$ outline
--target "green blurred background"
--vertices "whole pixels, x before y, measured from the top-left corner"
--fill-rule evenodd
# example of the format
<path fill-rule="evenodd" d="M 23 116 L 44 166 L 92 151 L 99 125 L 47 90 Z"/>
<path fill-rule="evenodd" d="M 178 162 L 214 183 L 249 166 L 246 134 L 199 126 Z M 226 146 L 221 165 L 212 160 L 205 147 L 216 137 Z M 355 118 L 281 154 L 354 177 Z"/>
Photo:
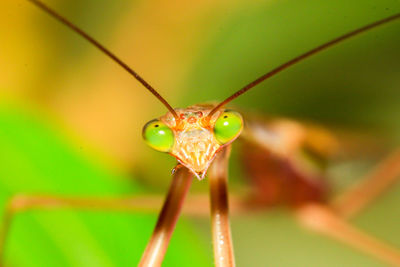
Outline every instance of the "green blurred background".
<path fill-rule="evenodd" d="M 129 196 L 137 193 L 160 195 L 166 193 L 175 159 L 151 150 L 141 141 L 141 127 L 148 121 L 165 113 L 165 108 L 119 67 L 75 34 L 25 1 L 4 0 L 0 5 L 0 199 L 2 207 L 12 194 L 29 193 L 89 196 Z M 175 106 L 182 107 L 197 103 L 222 99 L 275 66 L 321 43 L 356 28 L 400 11 L 400 0 L 321 1 L 313 0 L 287 1 L 239 0 L 223 1 L 130 1 L 116 0 L 50 1 L 46 2 L 99 40 L 135 69 Z M 321 124 L 334 131 L 353 132 L 351 144 L 361 143 L 355 150 L 346 149 L 344 160 L 334 162 L 328 171 L 335 192 L 353 183 L 386 153 L 400 143 L 400 23 L 396 22 L 371 31 L 312 58 L 262 84 L 233 102 L 233 106 L 271 116 L 285 116 Z M 61 210 L 57 211 L 31 211 L 18 215 L 12 228 L 6 254 L 7 266 L 136 266 L 155 224 L 156 214 L 115 213 Z M 386 266 L 374 259 L 336 242 L 302 229 L 287 210 L 276 209 L 259 214 L 232 218 L 232 229 L 238 266 Z M 163 266 L 212 266 L 212 250 L 209 219 L 183 217 L 178 224 Z M 400 248 L 400 187 L 396 186 L 352 222 L 364 230 Z M 245 184 L 244 175 L 237 166 L 231 170 L 231 189 L 236 192 Z M 207 193 L 207 181 L 194 181 L 192 191 Z"/>

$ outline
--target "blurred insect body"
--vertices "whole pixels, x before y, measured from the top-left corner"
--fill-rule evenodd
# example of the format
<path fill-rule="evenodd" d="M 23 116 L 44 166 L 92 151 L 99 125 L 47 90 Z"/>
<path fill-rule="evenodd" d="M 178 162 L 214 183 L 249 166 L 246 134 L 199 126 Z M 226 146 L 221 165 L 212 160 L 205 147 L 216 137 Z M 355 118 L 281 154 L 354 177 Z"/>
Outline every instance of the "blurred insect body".
<path fill-rule="evenodd" d="M 235 266 L 228 216 L 227 183 L 227 161 L 229 157 L 230 145 L 239 135 L 244 127 L 241 115 L 235 112 L 223 109 L 226 104 L 270 77 L 306 58 L 348 38 L 393 20 L 400 18 L 400 13 L 350 32 L 305 53 L 281 65 L 252 82 L 218 104 L 207 106 L 195 106 L 184 109 L 173 109 L 163 97 L 134 71 L 95 40 L 37 0 L 30 0 L 35 4 L 74 30 L 102 51 L 136 78 L 146 88 L 166 106 L 169 112 L 159 119 L 148 123 L 143 130 L 143 136 L 150 146 L 160 151 L 169 153 L 178 159 L 179 164 L 152 237 L 143 255 L 140 266 L 157 266 L 161 264 L 193 176 L 203 179 L 209 166 L 211 210 L 213 232 L 214 256 L 216 266 Z M 400 257 L 398 251 L 356 229 L 347 223 L 341 213 L 345 207 L 353 206 L 353 192 L 349 191 L 347 198 L 335 206 L 336 211 L 325 198 L 325 186 L 312 177 L 317 174 L 312 166 L 306 164 L 306 158 L 301 154 L 305 151 L 311 151 L 314 155 L 324 157 L 324 147 L 335 146 L 329 135 L 320 134 L 325 141 L 320 143 L 313 142 L 318 132 L 292 121 L 278 120 L 267 123 L 244 116 L 245 124 L 243 138 L 247 143 L 244 162 L 258 190 L 251 202 L 264 205 L 283 201 L 296 207 L 296 213 L 300 221 L 309 228 L 326 234 L 392 264 L 400 266 Z M 10 202 L 9 213 L 5 220 L 4 227 L 5 233 L 15 212 L 32 207 L 61 206 L 92 207 L 114 209 L 128 208 L 133 204 L 122 201 L 98 201 L 76 200 L 50 197 L 42 198 L 28 196 L 22 201 L 17 197 Z M 400 171 L 397 164 L 399 156 L 395 155 L 383 164 L 383 169 L 390 168 L 392 172 L 384 172 L 382 176 L 373 176 L 366 182 L 373 185 L 379 177 L 385 184 L 380 187 L 382 191 L 393 182 Z M 247 210 L 249 203 L 235 198 L 231 208 L 243 207 Z M 379 192 L 365 196 L 363 204 L 356 204 L 361 208 L 375 197 Z M 353 215 L 359 209 L 356 209 L 345 216 Z"/>

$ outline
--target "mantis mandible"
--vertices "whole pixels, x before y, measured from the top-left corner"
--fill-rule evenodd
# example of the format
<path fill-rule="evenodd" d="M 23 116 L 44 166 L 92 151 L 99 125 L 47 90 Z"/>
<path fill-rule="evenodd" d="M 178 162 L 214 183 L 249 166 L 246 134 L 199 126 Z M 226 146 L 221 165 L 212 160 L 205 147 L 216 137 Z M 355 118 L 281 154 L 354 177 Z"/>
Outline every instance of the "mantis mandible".
<path fill-rule="evenodd" d="M 245 137 L 260 145 L 265 141 L 258 140 L 257 129 L 263 132 L 258 123 L 243 122 L 242 116 L 236 112 L 224 109 L 225 105 L 263 81 L 306 58 L 348 38 L 398 18 L 399 14 L 358 29 L 324 44 L 278 67 L 252 82 L 225 100 L 215 105 L 205 105 L 193 106 L 186 109 L 173 109 L 159 93 L 133 70 L 100 44 L 78 28 L 38 1 L 31 1 L 61 21 L 96 46 L 120 65 L 131 74 L 158 99 L 167 107 L 169 113 L 157 120 L 146 125 L 143 134 L 148 144 L 157 150 L 169 153 L 178 159 L 179 164 L 176 168 L 171 188 L 153 235 L 141 261 L 141 266 L 156 266 L 161 264 L 173 230 L 193 175 L 202 180 L 209 169 L 210 189 L 211 193 L 215 262 L 217 266 L 234 266 L 234 261 L 232 244 L 229 227 L 226 183 L 227 179 L 226 165 L 231 143 L 239 136 L 245 126 Z M 365 237 L 357 233 L 353 236 L 355 241 L 347 240 L 346 242 L 368 252 L 380 251 L 377 256 L 385 260 L 398 264 L 398 254 L 376 242 L 367 238 L 362 241 L 367 245 L 360 245 L 360 237 Z M 322 206 L 307 206 L 299 212 L 299 217 L 307 221 L 308 216 L 303 214 L 317 214 L 331 219 L 332 214 Z M 298 147 L 289 147 L 286 152 L 282 149 L 275 151 L 279 156 L 287 158 L 289 154 Z M 339 224 L 341 231 L 353 232 L 348 227 Z M 44 205 L 50 201 L 48 199 L 39 201 Z"/>

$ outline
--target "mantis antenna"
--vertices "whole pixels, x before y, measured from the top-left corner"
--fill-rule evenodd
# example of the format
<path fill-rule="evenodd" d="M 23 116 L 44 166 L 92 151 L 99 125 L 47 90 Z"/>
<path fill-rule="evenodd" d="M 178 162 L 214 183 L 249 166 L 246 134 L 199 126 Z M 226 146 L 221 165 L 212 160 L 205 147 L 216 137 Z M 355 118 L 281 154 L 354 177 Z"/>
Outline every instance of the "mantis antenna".
<path fill-rule="evenodd" d="M 382 25 L 400 18 L 400 13 L 390 16 L 357 29 L 331 40 L 294 58 L 284 63 L 263 75 L 248 84 L 227 98 L 216 106 L 211 111 L 206 117 L 211 118 L 213 114 L 228 103 L 240 96 L 262 82 L 274 76 L 284 70 L 296 64 L 313 55 L 318 53 L 339 43 L 345 40 L 367 31 L 378 26 Z"/>
<path fill-rule="evenodd" d="M 129 73 L 156 97 L 171 113 L 174 117 L 176 121 L 179 121 L 179 117 L 175 111 L 167 101 L 148 83 L 137 73 L 125 63 L 110 51 L 102 45 L 92 37 L 65 18 L 57 13 L 57 12 L 53 10 L 40 1 L 36 0 L 27 0 L 29 1 L 42 10 L 47 13 L 58 21 L 65 25 L 92 44 L 100 50 Z"/>

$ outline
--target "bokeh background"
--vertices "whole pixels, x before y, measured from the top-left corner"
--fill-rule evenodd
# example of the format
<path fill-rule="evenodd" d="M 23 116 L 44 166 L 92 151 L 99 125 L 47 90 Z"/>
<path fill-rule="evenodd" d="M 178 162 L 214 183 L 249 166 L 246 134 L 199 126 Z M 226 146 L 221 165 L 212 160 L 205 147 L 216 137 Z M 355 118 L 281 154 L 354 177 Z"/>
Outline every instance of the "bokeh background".
<path fill-rule="evenodd" d="M 151 150 L 141 141 L 141 128 L 148 121 L 165 113 L 165 108 L 126 73 L 85 41 L 26 1 L 2 0 L 0 6 L 0 200 L 2 208 L 13 193 L 31 193 L 88 196 L 129 196 L 133 194 L 151 194 L 159 196 L 166 193 L 175 159 Z M 356 28 L 400 11 L 400 0 L 328 0 L 324 1 L 254 0 L 182 1 L 149 0 L 145 1 L 103 0 L 63 1 L 47 0 L 48 4 L 92 35 L 136 70 L 160 92 L 173 106 L 184 107 L 192 104 L 222 99 L 275 66 L 323 42 Z M 357 37 L 310 59 L 262 84 L 233 102 L 233 106 L 271 116 L 285 116 L 323 125 L 334 132 L 346 132 L 351 141 L 340 160 L 333 162 L 328 171 L 333 190 L 337 192 L 351 184 L 400 142 L 400 23 L 395 22 Z M 35 211 L 18 214 L 12 228 L 6 254 L 6 266 L 136 266 L 155 224 L 157 214 L 77 211 Z M 383 263 L 334 241 L 302 229 L 297 223 L 288 209 L 276 209 L 232 218 L 232 229 L 238 266 L 386 266 Z M 212 251 L 209 218 L 193 218 L 182 216 L 174 234 L 163 266 L 212 266 Z M 400 187 L 396 186 L 351 222 L 362 229 L 395 246 L 400 247 Z M 231 170 L 231 191 L 237 191 L 246 184 L 245 174 L 237 167 Z M 192 192 L 207 192 L 207 181 L 194 181 Z"/>

